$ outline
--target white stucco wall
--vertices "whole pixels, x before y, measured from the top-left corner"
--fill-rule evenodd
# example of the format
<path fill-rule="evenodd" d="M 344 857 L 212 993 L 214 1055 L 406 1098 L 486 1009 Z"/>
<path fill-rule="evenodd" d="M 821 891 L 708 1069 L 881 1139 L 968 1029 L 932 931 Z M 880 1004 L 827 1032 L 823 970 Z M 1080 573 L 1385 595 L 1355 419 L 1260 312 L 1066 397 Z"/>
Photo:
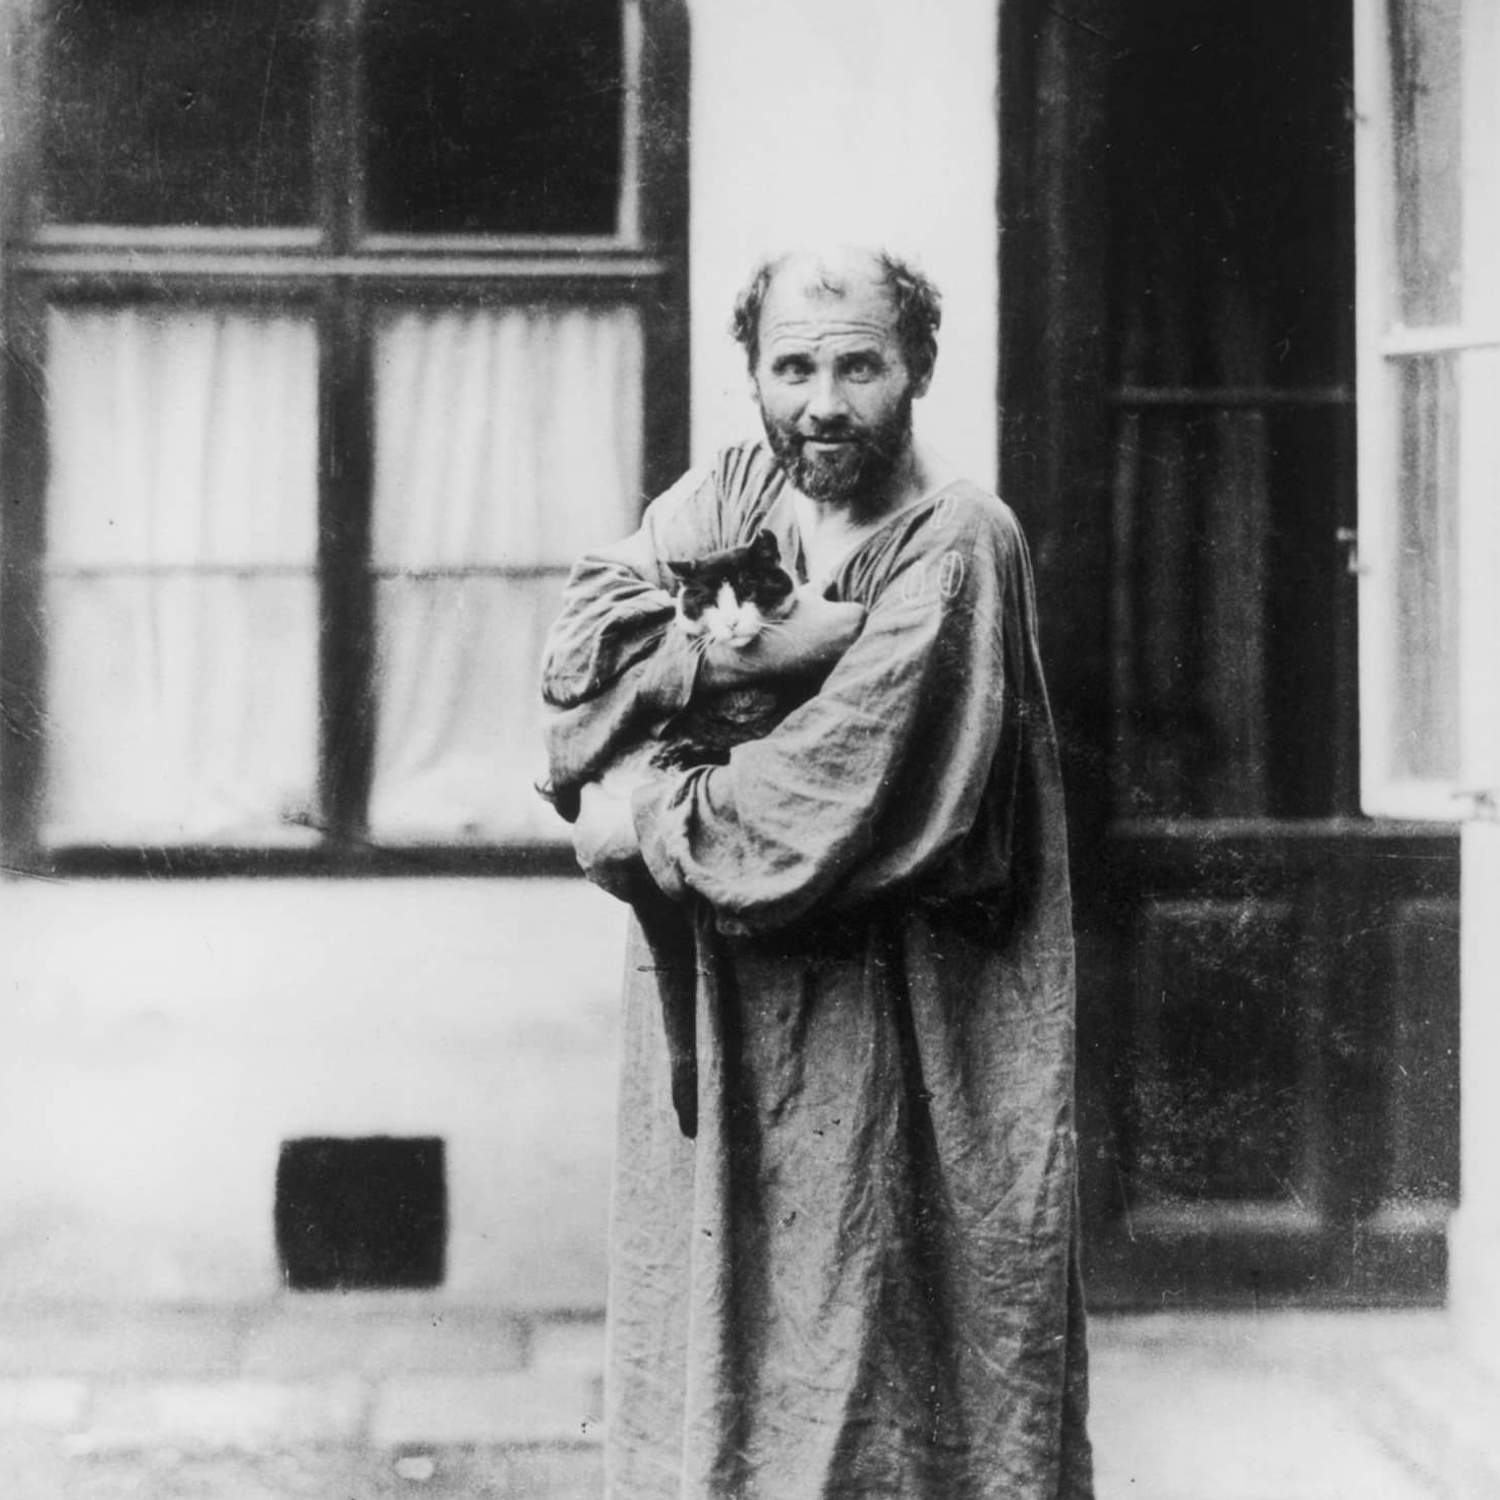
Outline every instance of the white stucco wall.
<path fill-rule="evenodd" d="M 276 1159 L 281 1140 L 302 1135 L 439 1135 L 447 1141 L 450 1231 L 446 1295 L 456 1300 L 542 1308 L 589 1308 L 601 1304 L 624 909 L 580 881 L 132 881 L 5 884 L 0 895 L 0 1300 L 180 1301 L 256 1299 L 279 1287 L 272 1218 Z"/>
<path fill-rule="evenodd" d="M 914 258 L 938 283 L 946 302 L 936 379 L 916 415 L 920 431 L 971 478 L 993 486 L 997 471 L 997 10 L 994 0 L 945 0 L 941 7 L 915 0 L 696 0 L 691 6 L 693 53 L 690 255 L 693 323 L 693 449 L 700 463 L 721 444 L 759 431 L 739 352 L 726 333 L 733 298 L 757 259 L 797 245 L 833 242 L 877 243 Z"/>

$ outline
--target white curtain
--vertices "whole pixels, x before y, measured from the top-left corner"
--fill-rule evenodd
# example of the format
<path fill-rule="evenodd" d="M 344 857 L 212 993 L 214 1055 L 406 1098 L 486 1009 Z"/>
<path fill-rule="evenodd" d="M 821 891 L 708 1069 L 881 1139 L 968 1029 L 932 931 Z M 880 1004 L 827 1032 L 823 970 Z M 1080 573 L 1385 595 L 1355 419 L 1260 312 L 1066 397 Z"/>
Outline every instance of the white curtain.
<path fill-rule="evenodd" d="M 562 827 L 533 789 L 540 776 L 537 679 L 542 637 L 558 603 L 563 574 L 579 551 L 631 531 L 638 515 L 642 416 L 640 327 L 633 307 L 540 306 L 393 311 L 382 317 L 376 332 L 374 560 L 377 576 L 378 728 L 369 818 L 372 837 L 388 842 L 529 840 L 557 837 Z"/>
<path fill-rule="evenodd" d="M 312 319 L 225 310 L 56 307 L 48 314 L 49 475 L 46 554 L 48 747 L 44 836 L 51 843 L 306 842 L 318 820 L 317 335 Z M 372 837 L 390 842 L 554 839 L 561 827 L 533 788 L 541 773 L 536 679 L 541 645 L 568 564 L 580 550 L 631 530 L 640 504 L 641 336 L 634 308 L 545 306 L 389 311 L 376 324 L 374 558 L 377 611 L 377 746 L 369 814 Z"/>
<path fill-rule="evenodd" d="M 310 839 L 317 778 L 317 341 L 311 319 L 215 309 L 53 307 L 49 312 L 47 370 L 50 467 L 46 512 L 47 766 L 43 834 L 52 843 L 286 842 Z"/>

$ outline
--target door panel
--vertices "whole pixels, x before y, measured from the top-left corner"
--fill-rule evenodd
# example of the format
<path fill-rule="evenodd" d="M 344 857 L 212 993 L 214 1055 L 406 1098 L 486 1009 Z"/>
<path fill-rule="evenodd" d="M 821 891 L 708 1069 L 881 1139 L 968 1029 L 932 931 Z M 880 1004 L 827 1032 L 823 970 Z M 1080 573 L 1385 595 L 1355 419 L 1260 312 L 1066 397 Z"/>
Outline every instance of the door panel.
<path fill-rule="evenodd" d="M 1132 999 L 1137 1020 L 1137 1044 L 1131 1059 L 1131 1195 L 1137 1220 L 1148 1213 L 1169 1218 L 1180 1205 L 1195 1202 L 1255 1207 L 1305 1206 L 1311 1187 L 1301 1104 L 1310 1090 L 1306 1064 L 1313 1055 L 1306 1007 L 1299 1007 L 1272 957 L 1296 951 L 1296 914 L 1287 900 L 1226 900 L 1201 897 L 1143 900 L 1132 939 L 1137 955 Z"/>
<path fill-rule="evenodd" d="M 1390 974 L 1384 1023 L 1387 1054 L 1387 1111 L 1379 1144 L 1385 1166 L 1378 1195 L 1372 1202 L 1375 1216 L 1390 1224 L 1440 1221 L 1458 1194 L 1459 1019 L 1457 1007 L 1443 1002 L 1458 992 L 1458 892 L 1451 889 L 1444 898 L 1401 899 L 1396 904 L 1374 967 L 1377 975 Z"/>
<path fill-rule="evenodd" d="M 1352 822 L 1117 830 L 1107 843 L 1108 895 L 1090 880 L 1084 976 L 1086 1131 L 1090 1288 L 1094 1304 L 1174 1305 L 1228 1300 L 1345 1302 L 1437 1300 L 1443 1289 L 1445 1223 L 1457 1186 L 1457 864 L 1450 835 Z M 1112 973 L 1126 985 L 1113 1003 L 1099 1004 Z"/>

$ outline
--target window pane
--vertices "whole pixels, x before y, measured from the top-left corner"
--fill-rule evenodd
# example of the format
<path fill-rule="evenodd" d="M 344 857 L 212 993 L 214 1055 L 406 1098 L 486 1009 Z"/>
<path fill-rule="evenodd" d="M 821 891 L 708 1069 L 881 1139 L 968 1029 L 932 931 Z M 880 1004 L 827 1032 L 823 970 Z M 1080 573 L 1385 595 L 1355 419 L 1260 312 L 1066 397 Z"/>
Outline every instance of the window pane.
<path fill-rule="evenodd" d="M 48 735 L 44 837 L 56 841 L 160 843 L 305 839 L 315 810 L 317 723 L 317 335 L 310 319 L 206 309 L 55 307 L 49 311 L 47 356 L 49 475 L 47 497 Z"/>
<path fill-rule="evenodd" d="M 1121 816 L 1244 817 L 1324 816 L 1333 805 L 1339 589 L 1344 577 L 1334 542 L 1345 477 L 1340 463 L 1353 417 L 1343 406 L 1285 406 L 1257 410 L 1148 407 L 1121 414 L 1113 495 L 1117 808 Z"/>
<path fill-rule="evenodd" d="M 1458 704 L 1458 386 L 1451 357 L 1408 361 L 1402 370 L 1402 425 L 1396 526 L 1396 669 L 1392 724 L 1393 774 L 1398 779 L 1450 780 L 1458 774 L 1460 759 Z"/>
<path fill-rule="evenodd" d="M 568 566 L 582 548 L 632 531 L 639 512 L 642 420 L 640 323 L 635 307 L 541 305 L 498 308 L 411 309 L 381 313 L 375 335 L 376 390 L 375 561 L 381 569 Z"/>
<path fill-rule="evenodd" d="M 54 6 L 46 45 L 43 138 L 44 202 L 51 221 L 134 225 L 271 226 L 308 222 L 312 213 L 312 113 L 316 0 L 258 0 L 252 4 L 209 3 L 205 0 L 77 0 Z"/>
<path fill-rule="evenodd" d="M 317 610 L 315 585 L 311 577 L 81 574 L 55 577 L 48 584 L 47 761 L 42 840 L 50 844 L 283 844 L 315 841 L 317 724 Z"/>
<path fill-rule="evenodd" d="M 1462 236 L 1462 0 L 1392 0 L 1392 92 L 1396 154 L 1397 247 L 1401 284 L 1401 321 L 1414 325 L 1456 323 L 1461 316 Z"/>
<path fill-rule="evenodd" d="M 50 467 L 47 501 L 48 565 L 106 568 L 140 565 L 312 567 L 317 552 L 317 333 L 311 318 L 209 309 L 183 311 L 151 306 L 119 308 L 84 306 L 49 309 L 47 366 Z"/>
<path fill-rule="evenodd" d="M 562 573 L 580 551 L 633 530 L 639 506 L 641 409 L 640 329 L 634 308 L 534 307 L 387 312 L 377 324 L 374 556 L 377 569 L 378 675 L 377 750 L 369 819 L 373 837 L 389 840 L 557 837 L 561 826 L 533 789 L 542 768 L 537 684 L 544 631 L 557 610 Z"/>
<path fill-rule="evenodd" d="M 475 576 L 381 578 L 377 584 L 380 704 L 376 764 L 368 817 L 372 838 L 389 843 L 558 839 L 566 830 L 535 788 L 544 775 L 538 684 L 544 637 L 561 604 L 561 576 L 514 578 Z"/>
<path fill-rule="evenodd" d="M 382 231 L 608 233 L 614 231 L 621 169 L 622 113 L 622 20 L 619 0 L 512 0 L 505 4 L 435 5 L 432 0 L 373 0 L 367 16 L 364 46 L 367 101 L 368 218 L 371 228 Z"/>

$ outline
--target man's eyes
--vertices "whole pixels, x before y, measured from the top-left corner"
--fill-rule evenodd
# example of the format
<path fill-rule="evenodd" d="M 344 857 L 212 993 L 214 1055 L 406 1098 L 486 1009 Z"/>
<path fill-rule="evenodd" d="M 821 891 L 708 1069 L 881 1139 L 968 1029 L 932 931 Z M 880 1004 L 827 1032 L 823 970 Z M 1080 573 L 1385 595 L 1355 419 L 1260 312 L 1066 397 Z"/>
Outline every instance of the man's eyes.
<path fill-rule="evenodd" d="M 862 382 L 875 379 L 884 373 L 884 363 L 874 356 L 859 355 L 838 361 L 837 373 L 840 378 Z M 800 382 L 811 378 L 815 372 L 813 362 L 799 359 L 776 360 L 772 366 L 772 372 L 778 379 L 788 382 Z"/>

